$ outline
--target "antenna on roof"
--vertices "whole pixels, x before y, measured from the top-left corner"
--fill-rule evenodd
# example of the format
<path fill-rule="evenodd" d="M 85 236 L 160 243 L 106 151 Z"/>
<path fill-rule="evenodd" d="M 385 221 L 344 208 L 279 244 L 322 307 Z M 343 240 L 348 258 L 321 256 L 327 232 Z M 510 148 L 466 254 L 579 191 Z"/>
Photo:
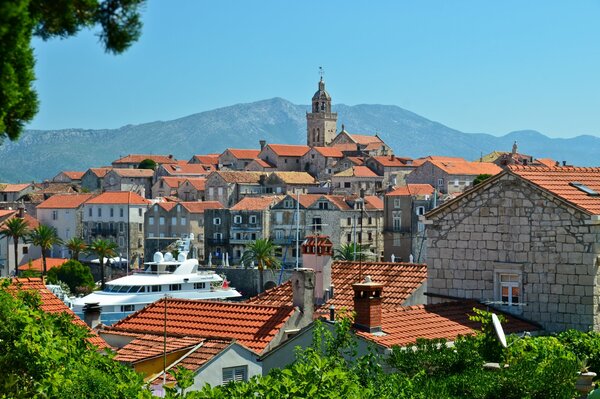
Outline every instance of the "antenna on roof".
<path fill-rule="evenodd" d="M 319 66 L 319 70 L 320 80 L 323 81 L 324 74 L 324 70 L 322 66 Z"/>

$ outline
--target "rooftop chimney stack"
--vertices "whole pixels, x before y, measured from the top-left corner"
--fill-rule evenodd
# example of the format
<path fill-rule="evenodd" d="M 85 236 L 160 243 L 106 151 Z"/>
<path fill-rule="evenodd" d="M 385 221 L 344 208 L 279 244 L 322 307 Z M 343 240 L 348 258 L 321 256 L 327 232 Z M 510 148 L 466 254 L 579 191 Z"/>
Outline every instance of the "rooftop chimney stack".
<path fill-rule="evenodd" d="M 260 148 L 261 152 L 263 150 L 266 144 L 266 140 L 259 140 Z"/>
<path fill-rule="evenodd" d="M 314 309 L 314 304 L 315 274 L 312 269 L 300 268 L 293 272 L 291 279 L 293 298 L 293 306 L 298 308 L 303 312 L 306 319 L 312 321 Z"/>
<path fill-rule="evenodd" d="M 331 287 L 331 268 L 333 252 L 333 245 L 328 236 L 317 236 L 306 236 L 305 240 L 302 244 L 301 248 L 302 254 L 302 263 L 304 267 L 313 269 L 315 274 L 314 302 L 319 305 L 325 303 L 328 299 L 325 291 Z"/>
<path fill-rule="evenodd" d="M 368 275 L 363 282 L 352 285 L 354 292 L 354 310 L 356 314 L 353 327 L 370 333 L 381 332 L 381 310 L 383 284 L 372 282 Z"/>
<path fill-rule="evenodd" d="M 92 329 L 99 325 L 101 321 L 101 308 L 98 302 L 93 303 L 86 303 L 83 308 L 84 318 L 84 322 Z"/>

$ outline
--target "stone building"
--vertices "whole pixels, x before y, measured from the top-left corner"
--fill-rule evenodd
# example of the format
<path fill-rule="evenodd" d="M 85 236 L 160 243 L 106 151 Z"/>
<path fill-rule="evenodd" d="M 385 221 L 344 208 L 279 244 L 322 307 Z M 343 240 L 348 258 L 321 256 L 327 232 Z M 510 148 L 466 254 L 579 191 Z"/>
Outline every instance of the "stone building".
<path fill-rule="evenodd" d="M 319 186 L 318 182 L 309 173 L 303 172 L 282 172 L 276 171 L 271 173 L 262 181 L 262 185 L 266 194 L 278 194 L 307 193 L 312 189 Z"/>
<path fill-rule="evenodd" d="M 301 157 L 308 152 L 310 148 L 306 146 L 298 145 L 270 144 L 266 144 L 257 157 L 274 166 L 277 171 L 303 171 L 300 161 Z"/>
<path fill-rule="evenodd" d="M 374 195 L 383 188 L 383 176 L 378 175 L 366 166 L 354 166 L 335 174 L 331 177 L 331 186 L 333 194 L 342 195 L 351 195 L 360 193 L 362 189 L 366 195 Z"/>
<path fill-rule="evenodd" d="M 333 113 L 331 109 L 331 97 L 325 89 L 325 83 L 322 77 L 318 85 L 318 89 L 312 97 L 312 108 L 310 113 L 306 112 L 307 126 L 307 145 L 310 147 L 322 147 L 327 146 L 335 139 L 337 128 L 337 113 Z"/>
<path fill-rule="evenodd" d="M 431 303 L 451 297 L 476 299 L 540 324 L 548 331 L 558 331 L 570 328 L 600 331 L 600 315 L 597 310 L 600 303 L 599 275 L 600 249 L 600 168 L 510 166 L 506 171 L 486 180 L 455 199 L 426 214 L 428 253 L 428 293 Z"/>
<path fill-rule="evenodd" d="M 179 177 L 163 176 L 158 178 L 152 186 L 152 198 L 161 198 L 173 196 L 177 196 L 177 190 L 179 186 L 186 178 L 184 177 Z"/>
<path fill-rule="evenodd" d="M 103 180 L 106 175 L 113 168 L 105 167 L 99 168 L 91 168 L 86 171 L 82 177 L 81 182 L 81 187 L 87 191 L 92 192 L 101 191 L 102 185 Z"/>
<path fill-rule="evenodd" d="M 176 193 L 177 197 L 183 201 L 205 201 L 205 190 L 206 178 L 188 178 L 183 181 L 179 186 Z"/>
<path fill-rule="evenodd" d="M 124 168 L 137 169 L 141 162 L 148 159 L 154 161 L 157 165 L 168 164 L 174 164 L 178 162 L 176 161 L 172 155 L 165 155 L 143 154 L 129 154 L 118 159 L 112 162 L 112 168 Z"/>
<path fill-rule="evenodd" d="M 82 171 L 62 171 L 52 178 L 52 182 L 64 183 L 81 184 L 82 176 L 86 173 Z"/>
<path fill-rule="evenodd" d="M 370 156 L 388 156 L 394 153 L 389 146 L 376 134 L 372 136 L 370 135 L 365 135 L 351 134 L 346 131 L 344 126 L 342 124 L 342 130 L 329 145 L 334 146 L 343 145 L 345 149 L 347 145 L 355 146 L 357 152 Z"/>
<path fill-rule="evenodd" d="M 31 184 L 14 184 L 0 183 L 0 203 L 6 203 L 1 208 L 6 208 L 11 206 L 11 204 L 15 204 L 25 195 L 34 191 L 34 186 Z"/>
<path fill-rule="evenodd" d="M 460 193 L 469 188 L 477 176 L 482 174 L 495 175 L 503 170 L 493 163 L 479 162 L 470 162 L 461 158 L 439 157 L 429 157 L 418 161 L 419 165 L 410 173 L 405 178 L 407 184 L 430 184 L 443 194 L 453 194 Z"/>
<path fill-rule="evenodd" d="M 229 209 L 206 209 L 204 213 L 205 217 L 205 232 L 204 236 L 205 242 L 205 262 L 207 265 L 210 261 L 213 265 L 221 265 L 224 260 L 224 254 L 230 252 L 229 247 L 231 219 Z"/>
<path fill-rule="evenodd" d="M 0 239 L 0 277 L 14 276 L 16 273 L 15 263 L 14 242 L 11 237 L 3 236 Z M 17 210 L 0 210 L 0 230 L 4 228 L 4 223 L 13 218 L 20 218 L 25 221 L 29 229 L 33 229 L 39 226 L 39 221 L 35 218 L 25 212 L 25 208 L 21 207 Z M 17 247 L 17 265 L 22 265 L 41 256 L 41 251 L 39 247 L 35 246 L 23 239 L 19 239 Z"/>
<path fill-rule="evenodd" d="M 117 252 L 126 259 L 128 252 L 130 265 L 140 264 L 144 257 L 144 218 L 149 202 L 138 194 L 131 192 L 105 192 L 85 202 L 83 206 L 83 238 L 88 244 L 99 238 L 115 242 L 118 246 Z"/>
<path fill-rule="evenodd" d="M 134 192 L 146 198 L 151 198 L 152 194 L 152 183 L 154 175 L 154 170 L 149 169 L 114 168 L 106 173 L 101 184 L 102 191 L 129 191 Z"/>
<path fill-rule="evenodd" d="M 218 160 L 218 166 L 219 170 L 232 170 L 243 171 L 252 161 L 258 157 L 260 150 L 248 149 L 237 149 L 227 148 L 223 153 L 219 155 Z"/>
<path fill-rule="evenodd" d="M 397 177 L 399 173 L 402 176 L 411 172 L 415 167 L 412 159 L 408 158 L 397 157 L 392 154 L 388 156 L 375 156 L 367 159 L 365 165 L 372 170 L 378 175 L 383 177 L 383 186 L 391 186 L 402 185 Z"/>
<path fill-rule="evenodd" d="M 384 196 L 384 259 L 391 260 L 394 255 L 394 261 L 409 261 L 412 254 L 414 262 L 420 263 L 425 261 L 427 247 L 426 242 L 425 225 L 418 219 L 436 205 L 433 186 L 426 184 L 410 184 L 399 187 Z"/>
<path fill-rule="evenodd" d="M 343 153 L 339 148 L 333 147 L 312 147 L 307 153 L 303 155 L 300 161 L 301 166 L 304 171 L 309 173 L 317 179 L 317 180 L 322 181 L 330 179 L 333 172 L 333 167 L 338 161 L 344 157 Z"/>
<path fill-rule="evenodd" d="M 177 163 L 175 164 L 169 164 L 159 165 L 154 174 L 155 176 L 155 181 L 163 176 L 182 177 L 197 178 L 201 178 L 205 177 L 213 171 L 217 169 L 210 165 L 200 164 L 185 164 Z"/>
<path fill-rule="evenodd" d="M 255 196 L 263 193 L 263 188 L 261 184 L 267 174 L 262 172 L 230 171 L 217 171 L 212 173 L 207 177 L 205 185 L 205 197 L 207 201 L 219 201 L 225 207 L 230 207 L 237 203 L 243 196 Z"/>

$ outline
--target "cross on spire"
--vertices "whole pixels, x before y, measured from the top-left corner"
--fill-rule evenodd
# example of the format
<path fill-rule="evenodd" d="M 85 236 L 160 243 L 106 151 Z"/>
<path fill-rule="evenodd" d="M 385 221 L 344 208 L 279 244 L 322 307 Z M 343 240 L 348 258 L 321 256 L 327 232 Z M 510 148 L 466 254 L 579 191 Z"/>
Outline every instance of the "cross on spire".
<path fill-rule="evenodd" d="M 320 80 L 323 81 L 324 74 L 324 70 L 322 66 L 319 66 L 319 70 Z"/>

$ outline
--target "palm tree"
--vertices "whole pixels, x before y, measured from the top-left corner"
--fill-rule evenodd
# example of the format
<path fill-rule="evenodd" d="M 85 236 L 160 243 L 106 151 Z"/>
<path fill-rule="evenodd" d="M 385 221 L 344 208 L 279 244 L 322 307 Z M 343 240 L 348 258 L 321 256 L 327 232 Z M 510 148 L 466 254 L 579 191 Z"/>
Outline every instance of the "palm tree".
<path fill-rule="evenodd" d="M 58 245 L 62 244 L 62 240 L 58 237 L 56 229 L 52 227 L 45 225 L 40 225 L 33 229 L 28 235 L 28 241 L 32 244 L 40 247 L 42 256 L 43 271 L 42 274 L 44 277 L 47 273 L 46 260 L 46 255 L 47 251 L 51 249 L 54 245 Z"/>
<path fill-rule="evenodd" d="M 9 237 L 13 239 L 14 252 L 14 266 L 16 272 L 18 265 L 18 244 L 20 239 L 26 237 L 29 232 L 29 228 L 27 222 L 22 218 L 16 217 L 6 221 L 2 226 L 2 229 L 0 229 L 0 237 Z M 8 261 L 7 264 L 8 267 Z"/>
<path fill-rule="evenodd" d="M 365 261 L 367 257 L 366 251 L 368 247 L 358 244 L 350 243 L 345 244 L 341 244 L 340 248 L 335 249 L 335 253 L 333 257 L 336 260 L 343 260 L 347 261 L 360 260 Z"/>
<path fill-rule="evenodd" d="M 104 263 L 105 259 L 115 257 L 117 254 L 118 245 L 115 242 L 101 239 L 97 239 L 90 244 L 88 248 L 89 252 L 96 254 L 98 257 L 100 269 L 101 284 L 101 288 L 104 289 L 105 287 L 105 276 L 104 269 L 105 267 Z"/>
<path fill-rule="evenodd" d="M 77 237 L 73 237 L 65 243 L 66 247 L 68 248 L 71 253 L 71 259 L 78 260 L 79 260 L 79 257 L 80 253 L 84 252 L 89 248 L 83 239 Z"/>
<path fill-rule="evenodd" d="M 264 280 L 263 271 L 266 269 L 274 269 L 280 266 L 280 260 L 274 256 L 274 252 L 277 247 L 268 239 L 258 239 L 246 247 L 246 248 L 242 256 L 242 261 L 245 265 L 249 265 L 252 261 L 258 265 L 260 290 L 264 290 Z"/>

